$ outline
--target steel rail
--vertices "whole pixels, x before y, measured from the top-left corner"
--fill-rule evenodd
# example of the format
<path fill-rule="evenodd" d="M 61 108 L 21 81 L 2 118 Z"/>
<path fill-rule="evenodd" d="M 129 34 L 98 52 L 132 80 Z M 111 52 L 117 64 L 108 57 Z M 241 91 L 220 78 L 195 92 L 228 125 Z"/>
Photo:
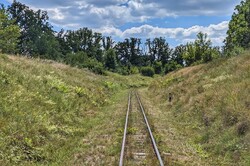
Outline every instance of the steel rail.
<path fill-rule="evenodd" d="M 141 109 L 141 111 L 143 115 L 145 122 L 147 126 L 148 131 L 151 139 L 151 143 L 152 142 L 155 153 L 159 161 L 160 165 L 160 166 L 164 166 L 160 153 L 158 149 L 154 138 L 150 127 L 148 121 L 143 107 L 140 99 L 137 92 L 135 92 L 137 99 Z"/>
<path fill-rule="evenodd" d="M 130 110 L 131 100 L 131 93 L 130 91 L 128 99 L 128 103 L 126 117 L 124 131 L 123 138 L 122 147 L 121 151 L 120 158 L 119 166 L 122 166 L 123 164 L 124 153 L 125 149 L 126 139 L 127 131 L 128 123 L 128 119 Z"/>

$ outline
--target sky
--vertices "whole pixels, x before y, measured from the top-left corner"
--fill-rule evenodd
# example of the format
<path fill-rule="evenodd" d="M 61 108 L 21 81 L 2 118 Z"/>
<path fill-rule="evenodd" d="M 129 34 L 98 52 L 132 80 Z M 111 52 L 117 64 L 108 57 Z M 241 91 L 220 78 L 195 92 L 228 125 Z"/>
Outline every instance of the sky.
<path fill-rule="evenodd" d="M 101 33 L 105 36 L 111 36 L 118 42 L 130 37 L 138 37 L 144 39 L 158 37 L 164 37 L 172 47 L 180 44 L 184 44 L 191 41 L 194 41 L 198 32 L 207 33 L 214 45 L 221 47 L 226 36 L 226 32 L 228 28 L 228 24 L 234 11 L 235 6 L 240 3 L 241 0 L 38 0 L 19 0 L 19 2 L 23 3 L 35 10 L 39 9 L 46 10 L 49 16 L 49 21 L 57 32 L 62 28 L 66 30 L 76 30 L 83 27 L 87 27 Z M 5 6 L 9 5 L 13 0 L 0 0 Z"/>

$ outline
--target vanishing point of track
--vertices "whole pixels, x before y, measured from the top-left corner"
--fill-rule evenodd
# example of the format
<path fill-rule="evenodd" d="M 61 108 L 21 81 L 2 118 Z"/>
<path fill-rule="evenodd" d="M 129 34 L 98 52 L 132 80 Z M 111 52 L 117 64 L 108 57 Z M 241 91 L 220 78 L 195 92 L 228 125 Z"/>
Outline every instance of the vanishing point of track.
<path fill-rule="evenodd" d="M 140 165 L 149 164 L 147 160 L 145 159 L 147 155 L 149 159 L 156 158 L 152 161 L 154 165 L 158 165 L 162 166 L 164 165 L 159 151 L 153 135 L 147 118 L 142 104 L 139 96 L 137 92 L 131 92 L 129 93 L 128 102 L 125 123 L 123 138 L 122 146 L 121 151 L 119 165 L 120 166 L 127 164 L 128 165 Z M 137 132 L 133 135 L 130 130 Z M 133 100 L 132 99 L 134 95 L 137 102 Z"/>

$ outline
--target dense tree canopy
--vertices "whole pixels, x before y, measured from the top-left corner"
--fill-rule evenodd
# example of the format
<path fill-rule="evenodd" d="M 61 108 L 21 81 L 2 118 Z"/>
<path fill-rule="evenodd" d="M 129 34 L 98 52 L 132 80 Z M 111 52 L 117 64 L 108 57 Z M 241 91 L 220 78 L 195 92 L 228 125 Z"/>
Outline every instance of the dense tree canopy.
<path fill-rule="evenodd" d="M 115 52 L 115 50 L 110 48 L 110 49 L 107 50 L 105 54 L 105 67 L 110 70 L 113 71 L 115 71 L 117 67 L 117 58 Z"/>
<path fill-rule="evenodd" d="M 40 11 L 42 10 L 34 11 L 27 6 L 21 3 L 14 0 L 14 1 L 8 9 L 9 13 L 10 13 L 13 20 L 15 20 L 16 25 L 18 25 L 21 30 L 21 35 L 19 38 L 18 49 L 19 47 L 20 54 L 32 56 L 40 56 L 44 58 L 56 59 L 60 56 L 59 49 L 59 44 L 54 35 L 54 31 L 52 30 L 52 26 L 49 24 L 48 19 L 49 19 L 46 11 Z"/>
<path fill-rule="evenodd" d="M 46 11 L 39 10 L 35 11 L 23 4 L 14 0 L 12 4 L 5 10 L 3 4 L 0 13 L 0 51 L 8 53 L 17 53 L 28 56 L 57 60 L 73 66 L 88 68 L 96 73 L 103 74 L 104 69 L 124 74 L 138 73 L 138 69 L 145 73 L 149 73 L 164 74 L 183 67 L 202 63 L 206 63 L 221 56 L 220 47 L 214 47 L 211 41 L 206 34 L 201 32 L 197 34 L 197 39 L 193 42 L 181 45 L 171 48 L 168 43 L 166 38 L 162 37 L 158 37 L 144 41 L 139 38 L 127 38 L 116 43 L 110 36 L 106 37 L 99 33 L 95 32 L 88 28 L 81 28 L 77 30 L 62 30 L 58 32 L 53 31 L 53 27 L 50 24 L 48 15 Z M 225 51 L 229 52 L 237 48 L 241 48 L 245 49 L 250 47 L 250 0 L 244 0 L 240 5 L 236 6 L 235 11 L 229 24 L 228 36 L 225 41 Z"/>
<path fill-rule="evenodd" d="M 227 31 L 227 35 L 228 35 L 225 41 L 225 48 L 228 53 L 232 52 L 236 49 L 242 48 L 245 49 L 250 48 L 250 0 L 244 0 L 246 1 L 242 1 L 239 5 L 236 6 L 235 11 L 232 16 L 232 18 L 229 24 L 229 30 Z"/>
<path fill-rule="evenodd" d="M 20 30 L 18 26 L 14 24 L 14 20 L 11 20 L 8 13 L 7 12 L 3 6 L 1 6 L 0 9 L 0 52 L 7 53 L 16 53 L 17 51 L 17 46 L 18 38 L 20 35 Z"/>

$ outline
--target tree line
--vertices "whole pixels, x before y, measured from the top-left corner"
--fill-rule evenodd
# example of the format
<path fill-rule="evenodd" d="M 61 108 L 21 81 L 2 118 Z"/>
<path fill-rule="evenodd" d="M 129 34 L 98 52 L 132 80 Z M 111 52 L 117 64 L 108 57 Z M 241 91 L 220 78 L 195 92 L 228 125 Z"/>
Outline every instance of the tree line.
<path fill-rule="evenodd" d="M 14 54 L 18 54 L 31 57 L 36 57 L 54 60 L 82 68 L 87 68 L 98 74 L 105 74 L 105 69 L 114 72 L 126 75 L 140 72 L 146 75 L 151 76 L 155 74 L 164 74 L 186 66 L 209 62 L 216 58 L 238 54 L 242 50 L 250 48 L 250 0 L 243 1 L 236 7 L 231 20 L 229 24 L 229 28 L 223 49 L 213 46 L 211 41 L 205 33 L 199 32 L 195 41 L 171 48 L 165 37 L 157 37 L 153 39 L 148 39 L 143 43 L 141 39 L 132 37 L 124 39 L 124 41 L 116 42 L 109 36 L 104 36 L 100 33 L 95 32 L 88 28 L 83 28 L 76 30 L 62 30 L 58 32 L 54 31 L 52 26 L 49 22 L 48 12 L 40 10 L 34 11 L 24 4 L 14 0 L 12 4 L 6 8 L 4 5 L 1 5 L 0 12 L 0 51 L 4 53 Z"/>

